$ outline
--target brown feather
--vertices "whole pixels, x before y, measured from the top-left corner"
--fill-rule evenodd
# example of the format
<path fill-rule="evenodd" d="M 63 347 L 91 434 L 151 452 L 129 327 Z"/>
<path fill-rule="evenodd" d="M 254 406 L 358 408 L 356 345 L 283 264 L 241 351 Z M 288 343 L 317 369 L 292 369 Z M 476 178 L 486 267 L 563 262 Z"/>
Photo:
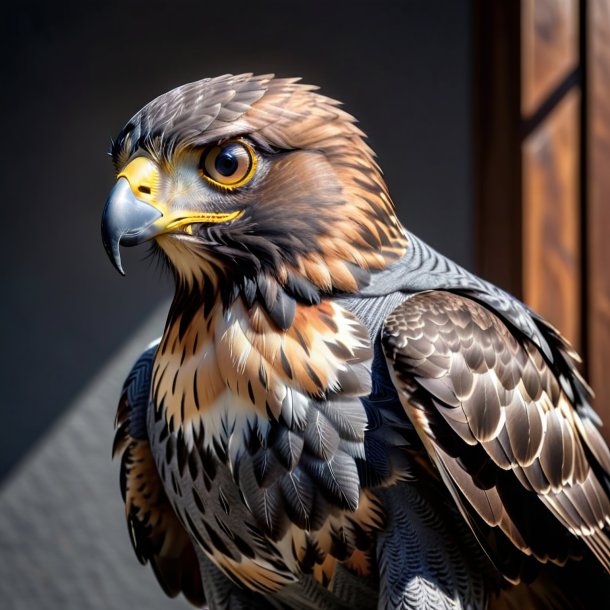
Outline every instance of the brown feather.
<path fill-rule="evenodd" d="M 404 302 L 386 320 L 383 342 L 390 369 L 407 413 L 415 425 L 428 451 L 465 516 L 474 524 L 479 518 L 491 528 L 497 527 L 525 554 L 533 553 L 541 561 L 552 560 L 561 564 L 574 550 L 567 539 L 561 552 L 557 547 L 557 541 L 547 537 L 546 549 L 540 537 L 545 528 L 558 528 L 555 519 L 587 545 L 605 568 L 610 571 L 610 500 L 595 472 L 608 469 L 608 450 L 591 421 L 579 415 L 539 350 L 524 336 L 516 335 L 488 309 L 466 298 L 446 292 L 429 292 L 416 295 Z M 523 500 L 529 508 L 513 505 L 506 494 L 517 492 L 515 485 L 520 486 Z M 543 519 L 535 524 L 528 520 Z M 591 451 L 587 459 L 585 447 Z"/>
<path fill-rule="evenodd" d="M 125 505 L 125 511 L 131 540 L 139 561 L 144 564 L 150 562 L 158 581 L 168 596 L 174 597 L 182 592 L 195 606 L 202 606 L 205 602 L 198 559 L 189 536 L 179 521 L 166 495 L 147 440 L 133 439 L 128 432 L 121 435 L 126 439 L 115 446 L 115 455 L 121 459 L 121 484 Z M 117 414 L 118 429 L 117 434 L 127 429 L 129 422 L 126 412 L 126 400 L 122 399 Z"/>

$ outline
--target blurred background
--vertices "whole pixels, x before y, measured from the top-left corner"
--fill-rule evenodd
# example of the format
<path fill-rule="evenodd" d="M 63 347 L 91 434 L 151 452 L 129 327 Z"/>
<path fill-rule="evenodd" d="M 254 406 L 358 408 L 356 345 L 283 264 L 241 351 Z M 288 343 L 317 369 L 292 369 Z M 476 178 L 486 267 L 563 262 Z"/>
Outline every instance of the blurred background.
<path fill-rule="evenodd" d="M 115 177 L 107 153 L 111 139 L 135 112 L 150 99 L 182 83 L 230 72 L 276 73 L 319 85 L 324 94 L 342 100 L 369 136 L 404 224 L 442 252 L 520 296 L 560 327 L 586 358 L 585 371 L 597 391 L 597 408 L 610 422 L 610 383 L 605 372 L 610 353 L 610 213 L 610 0 L 431 0 L 340 2 L 135 0 L 96 2 L 20 2 L 4 8 L 0 25 L 3 159 L 0 170 L 4 225 L 0 246 L 5 266 L 0 307 L 3 330 L 0 453 L 0 606 L 10 608 L 58 608 L 181 607 L 184 600 L 166 601 L 149 569 L 139 567 L 129 545 L 118 486 L 118 464 L 110 461 L 114 414 L 122 380 L 144 345 L 161 333 L 172 284 L 140 248 L 122 252 L 128 278 L 119 277 L 107 260 L 99 236 L 99 216 Z"/>

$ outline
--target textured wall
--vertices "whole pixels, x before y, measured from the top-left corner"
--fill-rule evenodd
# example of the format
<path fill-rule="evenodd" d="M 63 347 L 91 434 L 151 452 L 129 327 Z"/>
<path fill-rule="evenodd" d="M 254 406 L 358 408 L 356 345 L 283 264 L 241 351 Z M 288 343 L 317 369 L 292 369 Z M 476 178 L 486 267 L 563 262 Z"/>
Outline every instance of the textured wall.
<path fill-rule="evenodd" d="M 145 345 L 160 334 L 163 326 L 163 312 L 159 310 L 99 374 L 69 408 L 46 438 L 5 483 L 0 490 L 0 607 L 4 610 L 109 610 L 121 608 L 175 609 L 191 607 L 184 599 L 168 601 L 159 588 L 151 569 L 137 562 L 129 541 L 118 483 L 119 463 L 110 460 L 115 397 L 119 394 L 125 373 Z"/>

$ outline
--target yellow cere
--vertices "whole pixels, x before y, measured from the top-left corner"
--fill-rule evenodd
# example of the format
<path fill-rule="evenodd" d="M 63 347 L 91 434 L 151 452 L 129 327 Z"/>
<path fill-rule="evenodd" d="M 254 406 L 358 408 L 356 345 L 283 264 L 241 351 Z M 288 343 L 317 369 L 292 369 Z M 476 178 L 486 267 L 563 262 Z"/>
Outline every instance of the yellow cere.
<path fill-rule="evenodd" d="M 122 177 L 127 179 L 135 196 L 141 199 L 148 200 L 152 200 L 159 181 L 159 169 L 156 163 L 145 157 L 137 157 L 124 167 L 117 176 L 117 180 Z"/>

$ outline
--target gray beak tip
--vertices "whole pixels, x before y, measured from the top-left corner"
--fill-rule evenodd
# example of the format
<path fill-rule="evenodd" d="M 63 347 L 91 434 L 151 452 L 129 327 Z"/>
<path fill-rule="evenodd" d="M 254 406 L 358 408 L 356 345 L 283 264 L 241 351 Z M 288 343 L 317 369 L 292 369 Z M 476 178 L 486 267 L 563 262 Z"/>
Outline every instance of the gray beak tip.
<path fill-rule="evenodd" d="M 123 269 L 120 259 L 120 258 L 114 261 L 114 266 L 121 276 L 125 277 L 127 275 L 126 274 Z"/>
<path fill-rule="evenodd" d="M 123 276 L 126 276 L 122 266 L 120 251 L 120 236 L 114 240 L 109 234 L 102 223 L 102 241 L 107 255 L 115 269 Z"/>
<path fill-rule="evenodd" d="M 131 187 L 125 178 L 120 178 L 112 190 L 106 202 L 102 217 L 101 231 L 103 244 L 107 254 L 114 267 L 121 275 L 125 275 L 121 262 L 120 249 L 121 244 L 132 246 L 151 238 L 155 234 L 151 231 L 146 231 L 154 222 L 162 216 L 161 212 L 154 207 L 136 198 L 131 191 Z"/>

